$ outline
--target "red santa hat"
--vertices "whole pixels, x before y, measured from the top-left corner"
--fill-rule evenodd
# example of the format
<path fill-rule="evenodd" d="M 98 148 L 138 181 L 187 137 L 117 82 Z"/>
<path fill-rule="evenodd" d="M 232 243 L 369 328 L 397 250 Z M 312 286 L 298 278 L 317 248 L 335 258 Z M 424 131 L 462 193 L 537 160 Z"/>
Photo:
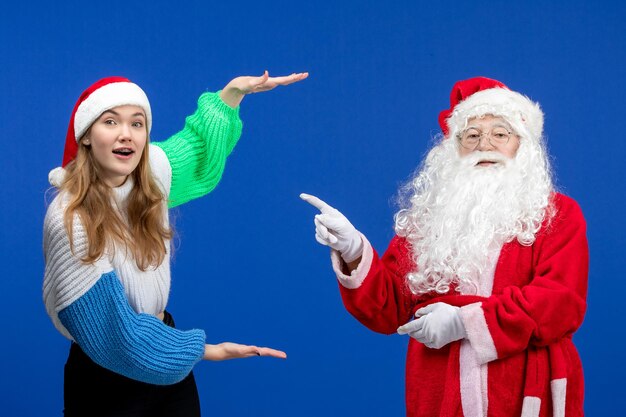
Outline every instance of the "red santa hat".
<path fill-rule="evenodd" d="M 537 141 L 541 139 L 543 131 L 543 113 L 539 105 L 520 93 L 512 91 L 504 84 L 496 80 L 484 77 L 477 77 L 456 82 L 452 89 L 450 97 L 450 108 L 442 111 L 439 116 L 439 124 L 446 138 L 453 137 L 466 128 L 468 119 L 489 114 L 495 116 L 503 117 L 511 126 L 520 137 Z"/>
<path fill-rule="evenodd" d="M 147 128 L 149 133 L 152 123 L 151 108 L 145 92 L 137 85 L 125 78 L 113 76 L 101 79 L 94 83 L 82 93 L 74 107 L 70 120 L 66 137 L 62 166 L 54 169 L 49 173 L 49 183 L 59 188 L 65 176 L 64 167 L 76 158 L 78 148 L 78 142 L 96 119 L 105 111 L 121 105 L 135 105 L 141 107 L 145 112 Z"/>

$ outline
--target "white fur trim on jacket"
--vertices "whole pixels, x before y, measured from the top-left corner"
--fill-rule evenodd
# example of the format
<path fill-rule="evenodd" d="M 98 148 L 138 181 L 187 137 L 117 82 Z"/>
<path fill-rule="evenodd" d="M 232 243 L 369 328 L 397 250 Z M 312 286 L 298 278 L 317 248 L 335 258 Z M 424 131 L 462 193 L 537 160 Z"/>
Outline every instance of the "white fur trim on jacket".
<path fill-rule="evenodd" d="M 537 397 L 527 396 L 523 400 L 521 417 L 539 417 L 541 406 L 541 399 Z"/>
<path fill-rule="evenodd" d="M 567 378 L 559 378 L 551 381 L 551 386 L 553 409 L 553 417 L 565 417 L 566 394 Z"/>
<path fill-rule="evenodd" d="M 487 365 L 481 365 L 477 362 L 475 354 L 469 340 L 462 340 L 461 342 L 459 363 L 461 399 L 463 414 L 467 416 L 471 416 L 486 417 L 488 405 L 487 380 L 488 376 Z"/>
<path fill-rule="evenodd" d="M 371 244 L 362 233 L 361 236 L 363 243 L 363 253 L 361 261 L 356 269 L 349 275 L 345 275 L 342 271 L 342 266 L 344 263 L 339 252 L 335 250 L 331 250 L 331 258 L 332 266 L 338 280 L 342 286 L 348 289 L 354 289 L 359 288 L 370 270 L 373 258 L 373 249 Z"/>
<path fill-rule="evenodd" d="M 459 313 L 466 330 L 467 338 L 476 354 L 476 357 L 479 364 L 484 364 L 497 359 L 497 353 L 494 342 L 490 334 L 482 308 L 482 302 L 467 305 L 460 308 Z"/>

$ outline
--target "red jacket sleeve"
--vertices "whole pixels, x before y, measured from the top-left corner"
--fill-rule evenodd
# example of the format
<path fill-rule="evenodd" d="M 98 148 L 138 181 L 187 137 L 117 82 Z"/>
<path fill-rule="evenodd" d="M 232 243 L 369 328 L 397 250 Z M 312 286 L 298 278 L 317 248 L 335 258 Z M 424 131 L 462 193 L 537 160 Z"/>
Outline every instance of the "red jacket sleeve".
<path fill-rule="evenodd" d="M 338 256 L 334 257 L 335 270 L 341 283 L 339 286 L 343 301 L 346 308 L 354 317 L 371 330 L 386 334 L 394 334 L 399 326 L 408 322 L 412 315 L 411 309 L 413 296 L 406 284 L 405 277 L 406 273 L 410 271 L 412 265 L 410 259 L 410 249 L 405 239 L 395 236 L 392 240 L 387 250 L 381 259 L 364 237 L 364 254 L 359 267 L 352 275 L 361 274 L 365 277 L 356 277 L 358 283 L 350 288 L 342 281 L 341 276 L 346 271 L 341 271 L 342 262 Z"/>
<path fill-rule="evenodd" d="M 529 345 L 544 346 L 554 343 L 565 337 L 570 337 L 582 323 L 586 307 L 588 268 L 588 249 L 585 223 L 581 210 L 575 201 L 558 193 L 554 198 L 555 215 L 550 224 L 537 234 L 537 238 L 532 248 L 531 281 L 523 286 L 511 285 L 481 302 L 461 308 L 461 316 L 466 327 L 468 338 L 482 363 L 516 354 L 527 349 Z M 525 268 L 516 264 L 517 270 Z"/>

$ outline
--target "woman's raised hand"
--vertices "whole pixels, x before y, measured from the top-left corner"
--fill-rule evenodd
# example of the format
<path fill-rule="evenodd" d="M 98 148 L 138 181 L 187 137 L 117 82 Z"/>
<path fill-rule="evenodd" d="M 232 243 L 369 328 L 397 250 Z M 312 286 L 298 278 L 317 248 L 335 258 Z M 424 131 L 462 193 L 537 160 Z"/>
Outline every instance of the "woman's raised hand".
<path fill-rule="evenodd" d="M 234 108 L 238 106 L 246 94 L 268 91 L 273 89 L 279 86 L 283 86 L 304 80 L 309 76 L 308 72 L 300 73 L 294 73 L 288 76 L 270 77 L 266 70 L 262 76 L 243 76 L 237 77 L 230 81 L 220 92 L 220 96 L 227 105 Z"/>

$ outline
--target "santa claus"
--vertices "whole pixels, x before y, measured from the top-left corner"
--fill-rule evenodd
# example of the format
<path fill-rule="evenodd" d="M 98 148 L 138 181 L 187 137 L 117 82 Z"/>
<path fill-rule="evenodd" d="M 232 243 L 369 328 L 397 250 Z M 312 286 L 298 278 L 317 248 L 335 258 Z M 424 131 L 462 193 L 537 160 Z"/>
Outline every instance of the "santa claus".
<path fill-rule="evenodd" d="M 586 307 L 588 256 L 584 217 L 575 201 L 555 191 L 543 139 L 543 114 L 539 105 L 495 80 L 479 77 L 457 82 L 452 91 L 450 109 L 441 112 L 439 119 L 443 134 L 426 158 L 421 169 L 400 191 L 400 209 L 395 216 L 395 235 L 382 258 L 341 212 L 314 196 L 303 194 L 302 198 L 322 211 L 315 218 L 317 242 L 332 247 L 331 258 L 346 309 L 373 332 L 410 335 L 406 368 L 406 407 L 408 416 L 460 416 L 471 417 L 498 416 L 583 416 L 583 368 L 571 338 L 582 322 Z"/>

